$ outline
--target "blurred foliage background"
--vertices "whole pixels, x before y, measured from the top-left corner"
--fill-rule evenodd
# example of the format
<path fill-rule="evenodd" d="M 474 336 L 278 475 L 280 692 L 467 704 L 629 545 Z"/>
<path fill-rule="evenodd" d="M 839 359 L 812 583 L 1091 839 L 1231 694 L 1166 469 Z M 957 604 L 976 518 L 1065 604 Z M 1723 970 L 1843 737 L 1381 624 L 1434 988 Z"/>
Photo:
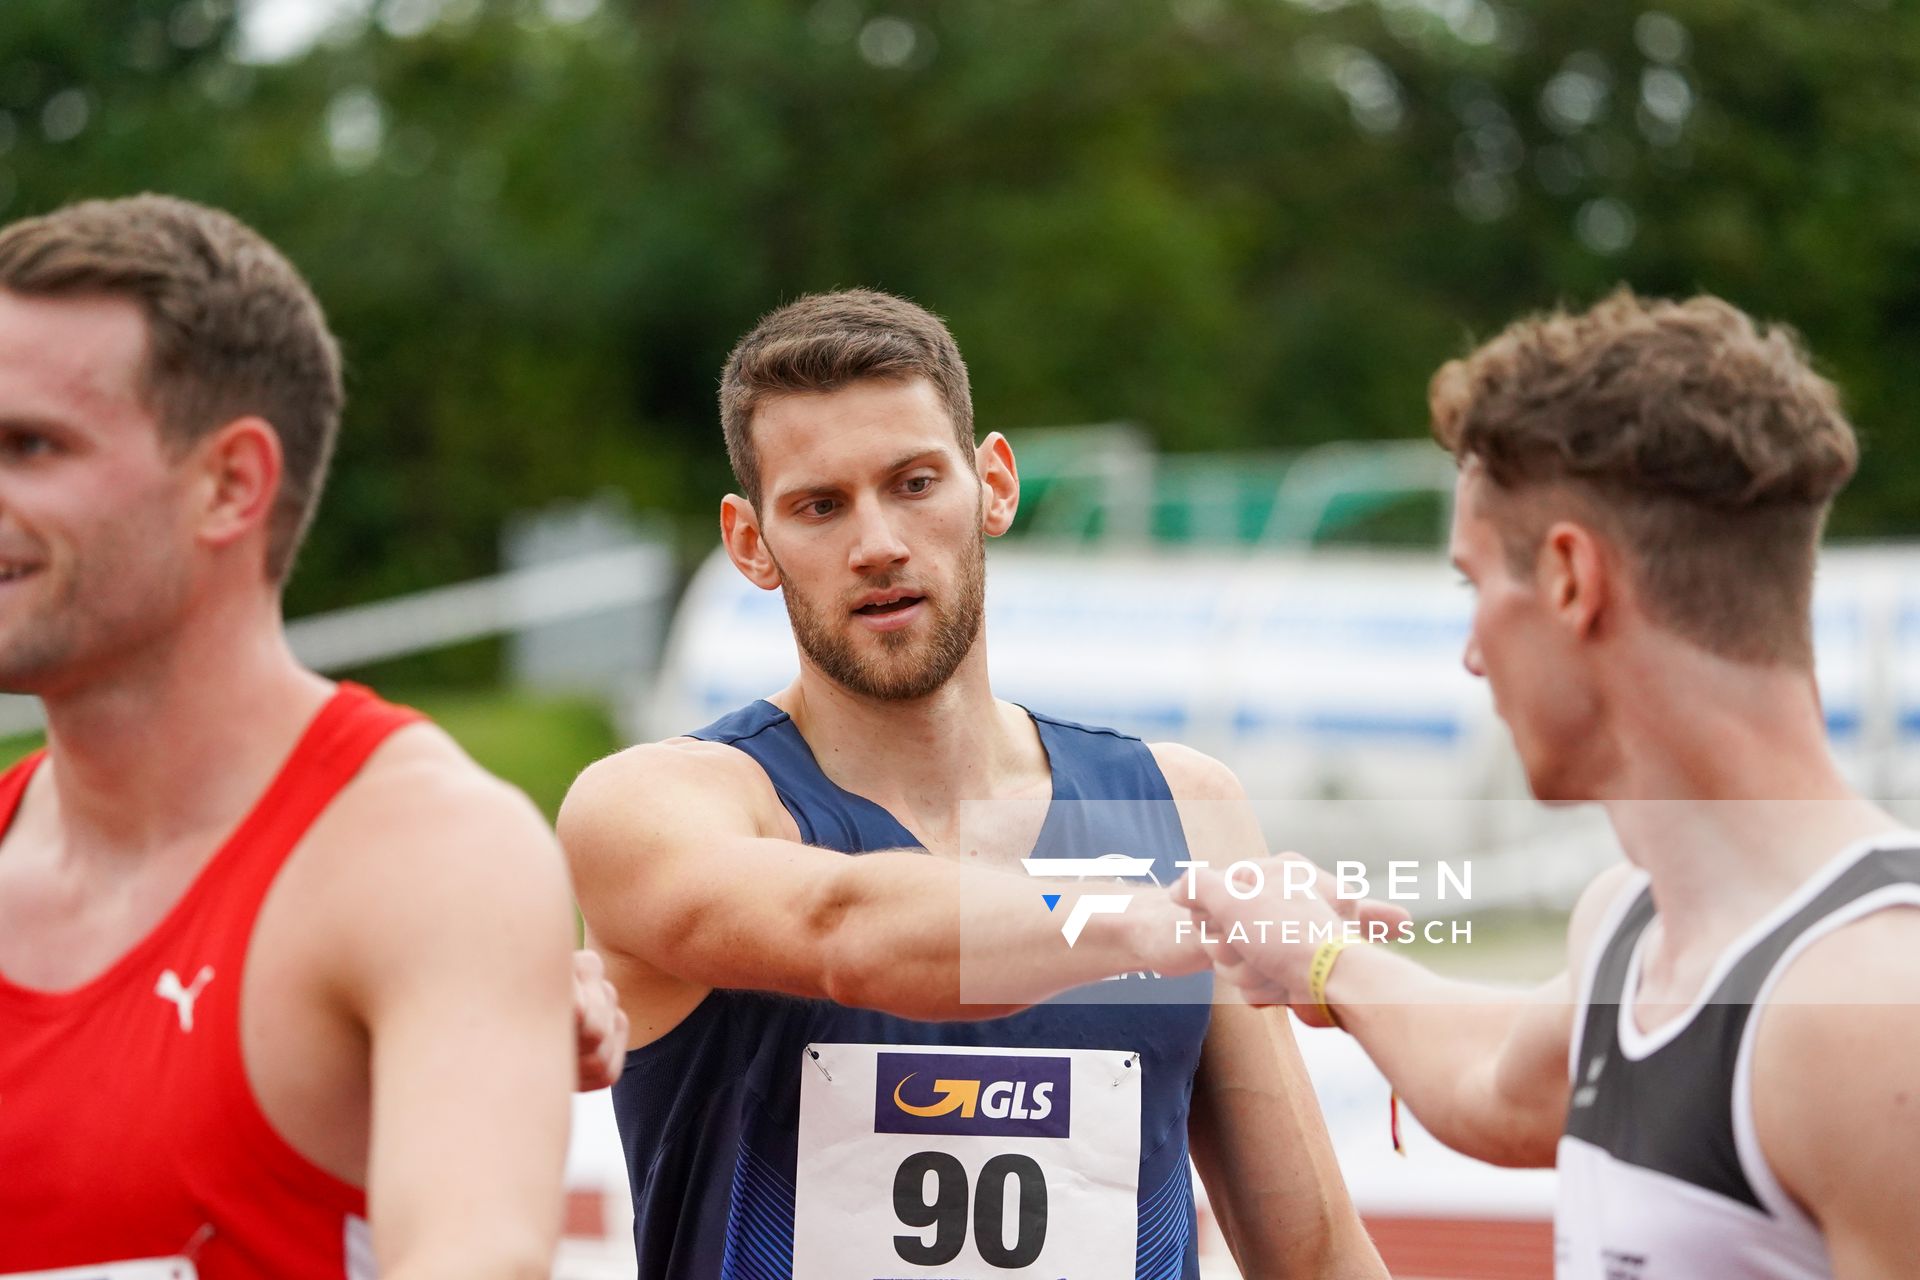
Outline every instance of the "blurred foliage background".
<path fill-rule="evenodd" d="M 1920 6 L 1901 0 L 1660 0 L 1659 8 L 1551 0 L 257 0 L 6 0 L 0 7 L 0 219 L 85 197 L 159 189 L 229 207 L 277 241 L 312 279 L 348 352 L 351 407 L 330 495 L 289 595 L 293 615 L 490 571 L 509 512 L 610 487 L 681 522 L 690 548 L 709 545 L 716 497 L 728 484 L 712 393 L 727 347 L 764 310 L 803 291 L 862 283 L 911 295 L 948 317 L 970 362 L 983 428 L 1131 419 L 1169 450 L 1265 449 L 1424 433 L 1424 382 L 1436 365 L 1525 309 L 1590 299 L 1622 280 L 1648 292 L 1710 291 L 1798 327 L 1845 392 L 1870 453 L 1835 521 L 1844 536 L 1920 533 L 1920 413 L 1904 385 L 1920 343 Z"/>

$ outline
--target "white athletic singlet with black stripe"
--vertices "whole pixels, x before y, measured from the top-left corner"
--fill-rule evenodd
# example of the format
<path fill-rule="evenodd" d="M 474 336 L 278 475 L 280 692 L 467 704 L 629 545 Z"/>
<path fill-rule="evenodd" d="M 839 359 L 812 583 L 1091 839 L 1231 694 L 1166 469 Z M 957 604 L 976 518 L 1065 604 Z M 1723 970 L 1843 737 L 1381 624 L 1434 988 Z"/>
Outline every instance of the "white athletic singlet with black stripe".
<path fill-rule="evenodd" d="M 1920 906 L 1920 832 L 1894 832 L 1850 847 L 1750 929 L 1723 954 L 1688 1013 L 1650 1033 L 1640 1031 L 1633 1013 L 1648 928 L 1656 914 L 1644 874 L 1621 893 L 1601 929 L 1584 978 L 1570 1062 L 1573 1089 L 1566 1130 L 1558 1145 L 1559 1193 L 1555 1230 L 1556 1280 L 1829 1280 L 1831 1267 L 1820 1229 L 1783 1190 L 1760 1149 L 1752 1113 L 1753 1054 L 1759 1019 L 1752 1014 L 1769 999 L 1781 974 L 1806 947 L 1852 921 L 1892 906 Z"/>

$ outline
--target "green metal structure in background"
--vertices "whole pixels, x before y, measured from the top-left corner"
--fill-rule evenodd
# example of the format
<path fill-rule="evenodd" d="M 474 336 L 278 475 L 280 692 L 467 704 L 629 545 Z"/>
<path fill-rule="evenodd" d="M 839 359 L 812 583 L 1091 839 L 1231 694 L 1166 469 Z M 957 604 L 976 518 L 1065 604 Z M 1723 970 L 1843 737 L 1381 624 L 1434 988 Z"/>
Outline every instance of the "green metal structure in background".
<path fill-rule="evenodd" d="M 1298 550 L 1330 545 L 1420 548 L 1444 546 L 1455 470 L 1449 458 L 1427 441 L 1334 443 L 1292 452 L 1163 455 L 1156 452 L 1146 431 L 1132 424 L 1105 424 L 1019 432 L 1017 452 L 1022 484 L 1022 507 L 1015 535 L 1052 544 L 1229 547 Z"/>

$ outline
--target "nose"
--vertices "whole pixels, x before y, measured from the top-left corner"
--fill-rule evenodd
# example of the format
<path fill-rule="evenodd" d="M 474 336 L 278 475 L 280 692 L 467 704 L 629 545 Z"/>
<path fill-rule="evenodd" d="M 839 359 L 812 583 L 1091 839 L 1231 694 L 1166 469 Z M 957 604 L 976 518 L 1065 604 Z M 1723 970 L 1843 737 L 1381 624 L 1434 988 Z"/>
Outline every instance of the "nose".
<path fill-rule="evenodd" d="M 855 514 L 855 538 L 849 553 L 850 566 L 855 572 L 865 574 L 883 571 L 904 563 L 909 555 L 906 545 L 888 518 L 884 505 L 876 501 L 859 504 Z"/>
<path fill-rule="evenodd" d="M 1468 672 L 1475 677 L 1484 678 L 1485 672 L 1481 652 L 1476 638 L 1470 636 L 1465 646 L 1462 657 L 1463 665 Z"/>

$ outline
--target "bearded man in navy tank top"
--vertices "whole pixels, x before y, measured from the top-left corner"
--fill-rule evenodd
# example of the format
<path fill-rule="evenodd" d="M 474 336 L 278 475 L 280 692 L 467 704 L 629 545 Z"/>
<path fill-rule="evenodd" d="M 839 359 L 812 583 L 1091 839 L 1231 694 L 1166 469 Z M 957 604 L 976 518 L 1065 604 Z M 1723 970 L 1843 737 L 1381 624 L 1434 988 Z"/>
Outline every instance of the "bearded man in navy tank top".
<path fill-rule="evenodd" d="M 1174 926 L 1184 913 L 1164 893 L 1191 843 L 1254 849 L 1261 837 L 1238 783 L 1222 765 L 1192 750 L 1062 721 L 994 698 L 983 643 L 985 540 L 1012 525 L 1020 491 L 1011 447 L 995 432 L 976 445 L 966 368 L 945 325 L 917 305 L 882 293 L 852 291 L 804 298 L 768 315 L 733 351 L 721 380 L 723 434 L 741 491 L 721 503 L 724 546 L 742 574 L 784 597 L 801 662 L 792 684 L 683 737 L 633 748 L 592 766 L 575 785 L 559 820 L 590 936 L 621 993 L 634 1035 L 614 1104 L 629 1164 L 640 1274 L 650 1280 L 832 1280 L 907 1276 L 1197 1280 L 1193 1166 L 1197 1166 L 1244 1274 L 1268 1278 L 1385 1275 L 1347 1197 L 1285 1021 L 1244 1005 L 1211 1008 L 1208 955 Z M 1132 886 L 1073 875 L 1089 859 L 1114 852 L 1136 859 Z M 1068 872 L 1049 911 L 1023 855 Z M 1060 926 L 1079 906 L 1084 926 L 1070 946 Z"/>

